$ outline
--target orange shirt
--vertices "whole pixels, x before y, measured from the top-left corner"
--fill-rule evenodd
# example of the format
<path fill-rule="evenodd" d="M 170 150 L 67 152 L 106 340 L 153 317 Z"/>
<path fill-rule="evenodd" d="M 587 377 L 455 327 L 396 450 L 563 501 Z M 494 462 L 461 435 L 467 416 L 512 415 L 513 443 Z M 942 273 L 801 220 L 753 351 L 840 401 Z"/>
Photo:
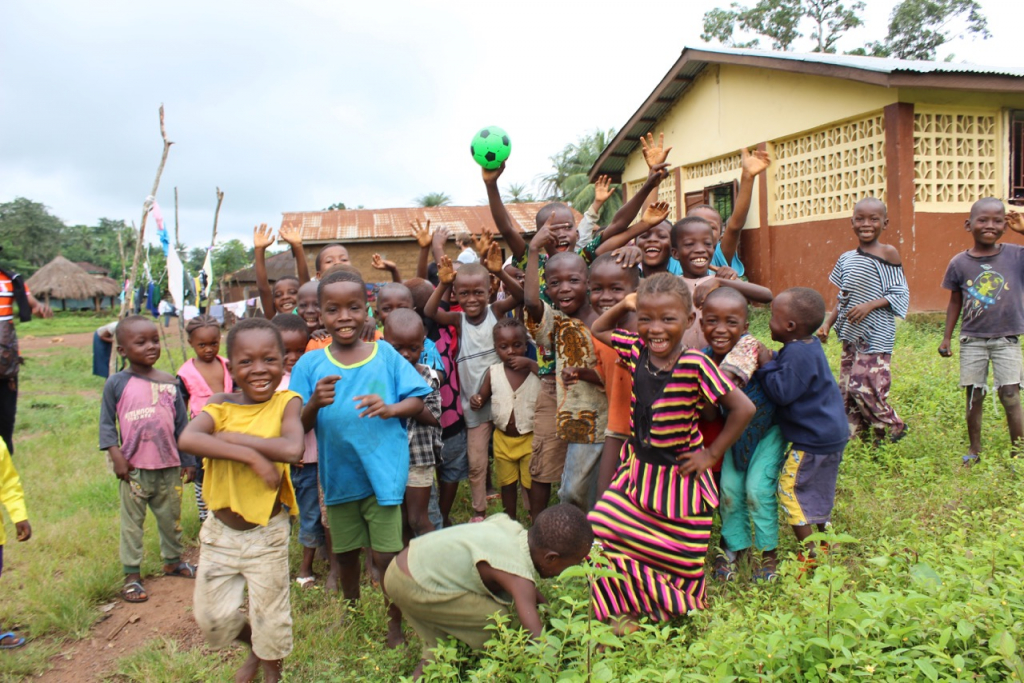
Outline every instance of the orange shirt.
<path fill-rule="evenodd" d="M 329 336 L 322 340 L 318 340 L 311 338 L 308 342 L 305 351 L 308 352 L 324 348 L 330 345 L 333 339 Z"/>
<path fill-rule="evenodd" d="M 615 350 L 594 338 L 594 344 L 598 359 L 596 370 L 603 380 L 608 403 L 608 417 L 606 435 L 612 434 L 627 437 L 631 436 L 630 412 L 631 390 L 632 378 L 628 369 L 619 363 L 619 355 Z"/>

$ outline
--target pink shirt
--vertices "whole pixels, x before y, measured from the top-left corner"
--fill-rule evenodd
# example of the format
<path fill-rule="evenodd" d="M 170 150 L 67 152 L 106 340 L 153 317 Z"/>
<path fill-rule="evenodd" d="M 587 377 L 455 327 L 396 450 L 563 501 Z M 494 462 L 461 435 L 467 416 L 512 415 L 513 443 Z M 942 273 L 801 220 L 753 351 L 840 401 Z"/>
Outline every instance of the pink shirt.
<path fill-rule="evenodd" d="M 177 375 L 184 385 L 189 397 L 188 404 L 189 415 L 190 419 L 194 419 L 208 402 L 213 392 L 196 366 L 194 359 L 189 359 L 179 369 Z M 233 389 L 232 379 L 228 370 L 226 359 L 219 356 L 215 357 L 221 362 L 224 375 L 223 384 L 225 393 L 230 393 Z"/>

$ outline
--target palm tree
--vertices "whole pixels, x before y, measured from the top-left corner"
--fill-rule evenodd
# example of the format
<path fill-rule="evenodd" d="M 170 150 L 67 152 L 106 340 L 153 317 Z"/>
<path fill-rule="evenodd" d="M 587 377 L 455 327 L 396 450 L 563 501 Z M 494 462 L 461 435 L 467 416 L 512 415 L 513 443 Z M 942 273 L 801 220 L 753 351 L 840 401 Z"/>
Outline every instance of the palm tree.
<path fill-rule="evenodd" d="M 581 213 L 585 211 L 594 200 L 594 186 L 589 181 L 588 175 L 591 168 L 615 134 L 615 129 L 603 130 L 597 129 L 580 137 L 575 144 L 569 144 L 558 153 L 549 158 L 552 164 L 553 172 L 539 178 L 541 187 L 548 200 L 565 202 Z M 621 195 L 615 194 L 603 206 L 600 217 L 600 223 L 606 224 L 622 204 Z"/>
<path fill-rule="evenodd" d="M 526 184 L 516 184 L 514 183 L 509 185 L 506 193 L 502 199 L 505 204 L 520 203 L 528 203 L 538 201 L 532 193 L 528 193 Z"/>
<path fill-rule="evenodd" d="M 418 206 L 425 208 L 447 206 L 451 204 L 451 198 L 446 194 L 442 192 L 431 192 L 420 197 L 415 200 Z"/>

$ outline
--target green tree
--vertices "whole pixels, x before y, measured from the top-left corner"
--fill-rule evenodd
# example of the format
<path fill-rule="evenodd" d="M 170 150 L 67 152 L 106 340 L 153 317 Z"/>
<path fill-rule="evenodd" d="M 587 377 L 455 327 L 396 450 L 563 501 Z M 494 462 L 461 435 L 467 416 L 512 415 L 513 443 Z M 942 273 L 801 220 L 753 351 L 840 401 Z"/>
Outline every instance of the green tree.
<path fill-rule="evenodd" d="M 890 56 L 904 59 L 935 60 L 938 48 L 957 35 L 969 35 L 986 39 L 991 37 L 986 18 L 982 12 L 980 4 L 975 0 L 904 0 L 892 10 L 886 38 L 882 41 L 870 43 L 862 53 L 877 56 Z"/>
<path fill-rule="evenodd" d="M 323 209 L 323 211 L 346 210 L 347 208 L 344 202 L 337 202 Z"/>
<path fill-rule="evenodd" d="M 237 239 L 233 239 L 217 245 L 213 254 L 212 263 L 215 279 L 245 267 L 252 263 L 254 257 L 253 250 Z"/>
<path fill-rule="evenodd" d="M 526 184 L 517 184 L 513 183 L 508 186 L 506 193 L 502 198 L 503 202 L 507 204 L 514 203 L 528 203 L 538 201 L 532 193 L 528 193 Z"/>
<path fill-rule="evenodd" d="M 0 246 L 4 247 L 2 254 L 3 260 L 26 276 L 30 275 L 47 263 L 60 253 L 62 235 L 66 228 L 65 224 L 50 212 L 45 205 L 20 197 L 10 202 L 0 204 Z"/>
<path fill-rule="evenodd" d="M 603 130 L 599 129 L 582 136 L 574 143 L 567 145 L 559 152 L 549 158 L 552 164 L 552 172 L 539 178 L 542 191 L 548 201 L 561 201 L 567 203 L 581 213 L 586 211 L 594 199 L 594 186 L 589 181 L 589 171 L 601 153 L 615 136 L 615 129 Z M 617 193 L 603 205 L 599 219 L 602 224 L 607 224 L 621 205 L 621 195 Z"/>
<path fill-rule="evenodd" d="M 795 43 L 805 36 L 802 26 L 809 27 L 810 51 L 832 53 L 837 52 L 837 43 L 847 31 L 863 24 L 861 16 L 866 4 L 859 0 L 846 5 L 840 0 L 760 0 L 754 6 L 746 7 L 734 2 L 727 8 L 716 8 L 704 13 L 702 39 L 707 42 L 717 41 L 730 47 L 744 48 L 759 47 L 762 38 L 770 40 L 772 48 L 786 51 L 794 49 Z M 892 56 L 904 59 L 935 59 L 937 49 L 958 33 L 984 38 L 991 37 L 978 0 L 903 0 L 892 11 L 886 37 L 880 41 L 874 41 L 847 53 L 858 55 Z"/>
<path fill-rule="evenodd" d="M 451 199 L 445 192 L 431 192 L 419 197 L 415 200 L 418 206 L 425 208 L 447 206 L 451 204 Z"/>

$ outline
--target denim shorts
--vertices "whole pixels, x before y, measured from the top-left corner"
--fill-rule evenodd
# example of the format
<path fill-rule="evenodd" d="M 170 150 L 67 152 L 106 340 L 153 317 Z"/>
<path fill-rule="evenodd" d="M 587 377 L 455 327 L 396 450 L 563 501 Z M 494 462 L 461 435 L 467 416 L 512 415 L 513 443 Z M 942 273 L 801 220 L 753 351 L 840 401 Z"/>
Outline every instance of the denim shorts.
<path fill-rule="evenodd" d="M 467 448 L 467 435 L 465 429 L 452 436 L 443 440 L 443 445 L 441 453 L 441 463 L 437 469 L 438 477 L 441 482 L 456 483 L 468 479 L 469 471 Z"/>
<path fill-rule="evenodd" d="M 960 337 L 960 386 L 983 388 L 987 386 L 989 364 L 992 364 L 994 385 L 995 389 L 1010 385 L 1020 385 L 1024 376 L 1024 366 L 1019 338 L 1015 336 L 992 338 Z"/>
<path fill-rule="evenodd" d="M 324 529 L 321 519 L 321 509 L 319 504 L 318 481 L 318 469 L 316 463 L 310 463 L 303 467 L 291 466 L 291 479 L 299 509 L 299 543 L 306 548 L 316 548 L 325 545 L 325 536 Z"/>

